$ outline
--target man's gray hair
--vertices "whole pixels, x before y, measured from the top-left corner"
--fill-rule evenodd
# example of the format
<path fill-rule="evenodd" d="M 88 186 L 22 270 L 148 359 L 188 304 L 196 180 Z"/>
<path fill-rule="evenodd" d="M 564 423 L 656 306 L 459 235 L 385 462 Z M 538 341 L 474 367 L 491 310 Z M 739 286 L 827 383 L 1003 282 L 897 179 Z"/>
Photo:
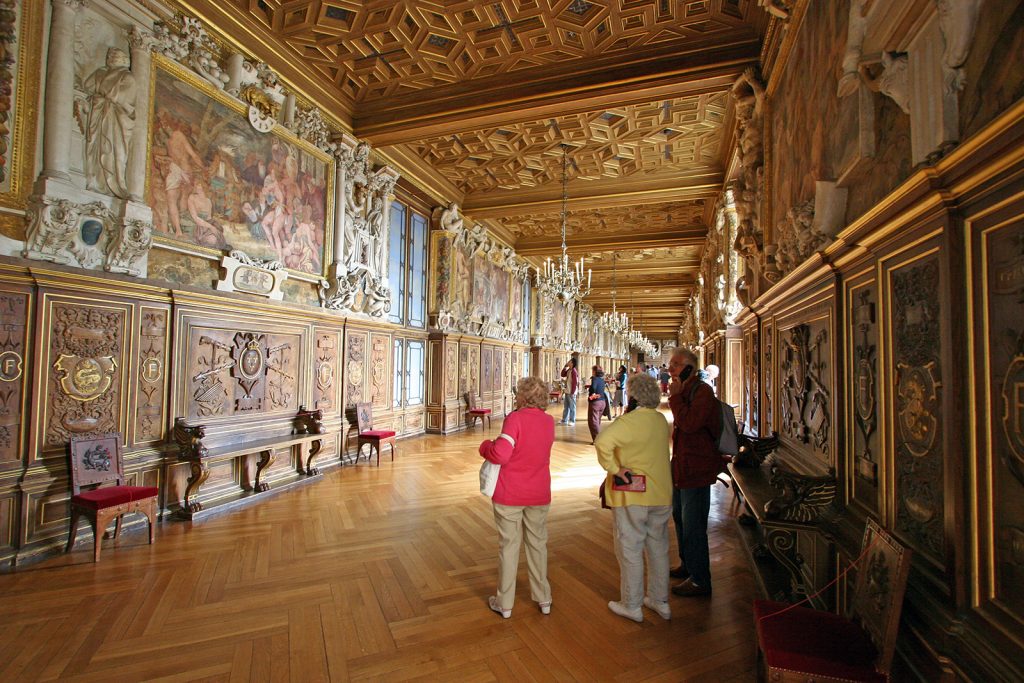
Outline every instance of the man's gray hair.
<path fill-rule="evenodd" d="M 684 347 L 676 347 L 673 351 L 673 357 L 680 358 L 685 358 L 691 362 L 696 367 L 699 361 L 696 354 L 688 348 Z"/>

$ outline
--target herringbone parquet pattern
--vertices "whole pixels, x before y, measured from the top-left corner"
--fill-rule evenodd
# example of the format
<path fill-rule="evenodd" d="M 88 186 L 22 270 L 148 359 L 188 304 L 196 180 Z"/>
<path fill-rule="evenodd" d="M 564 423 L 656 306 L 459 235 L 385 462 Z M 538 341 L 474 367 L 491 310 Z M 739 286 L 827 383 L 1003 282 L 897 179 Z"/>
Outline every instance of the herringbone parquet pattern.
<path fill-rule="evenodd" d="M 549 523 L 549 558 L 554 604 L 551 616 L 542 616 L 531 601 L 522 560 L 518 600 L 511 620 L 503 620 L 485 607 L 496 581 L 496 538 L 489 501 L 476 491 L 481 431 L 447 437 L 429 436 L 403 442 L 397 462 L 370 468 L 364 462 L 332 472 L 322 482 L 198 524 L 162 522 L 155 546 L 148 546 L 142 533 L 128 533 L 94 565 L 87 549 L 0 577 L 0 681 L 69 680 L 79 681 L 406 680 L 485 681 L 627 681 L 746 680 L 753 677 L 754 648 L 750 606 L 754 588 L 728 508 L 732 494 L 717 486 L 711 529 L 715 595 L 710 599 L 672 599 L 673 621 L 668 623 L 649 613 L 643 625 L 624 620 L 609 613 L 605 602 L 618 596 L 618 571 L 611 544 L 609 512 L 600 510 L 595 494 L 601 475 L 583 422 L 574 428 L 560 427 L 553 460 L 554 498 Z"/>

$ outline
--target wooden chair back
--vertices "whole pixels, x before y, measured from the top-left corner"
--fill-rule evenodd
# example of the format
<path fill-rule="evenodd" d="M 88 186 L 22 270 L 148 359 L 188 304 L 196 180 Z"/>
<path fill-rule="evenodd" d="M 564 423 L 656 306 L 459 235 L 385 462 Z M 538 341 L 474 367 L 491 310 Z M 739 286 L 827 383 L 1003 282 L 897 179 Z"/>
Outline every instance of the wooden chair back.
<path fill-rule="evenodd" d="M 121 485 L 124 479 L 121 446 L 121 435 L 116 433 L 80 436 L 73 436 L 70 441 L 69 448 L 73 494 L 79 495 L 82 487 L 104 484 L 110 482 Z"/>
<path fill-rule="evenodd" d="M 360 433 L 374 429 L 373 428 L 372 407 L 372 403 L 360 403 L 356 405 L 357 428 Z"/>
<path fill-rule="evenodd" d="M 868 519 L 862 543 L 862 553 L 868 553 L 863 558 L 857 572 L 851 608 L 851 620 L 859 624 L 869 636 L 877 649 L 876 670 L 885 673 L 889 672 L 894 654 L 902 606 L 911 560 L 911 551 L 900 544 L 873 520 Z"/>
<path fill-rule="evenodd" d="M 464 395 L 468 410 L 472 410 L 476 409 L 476 398 L 472 391 L 467 391 Z"/>

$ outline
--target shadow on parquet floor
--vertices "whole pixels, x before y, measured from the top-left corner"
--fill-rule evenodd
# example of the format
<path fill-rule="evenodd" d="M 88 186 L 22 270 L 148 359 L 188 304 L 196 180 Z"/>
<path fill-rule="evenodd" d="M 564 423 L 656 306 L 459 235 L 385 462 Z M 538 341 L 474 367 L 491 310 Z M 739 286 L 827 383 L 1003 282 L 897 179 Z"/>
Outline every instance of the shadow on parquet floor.
<path fill-rule="evenodd" d="M 144 533 L 124 534 L 114 549 L 108 540 L 101 565 L 93 565 L 87 548 L 0 577 L 0 681 L 68 680 L 72 681 L 415 680 L 470 681 L 742 681 L 754 679 L 754 638 L 750 604 L 755 591 L 730 511 L 731 491 L 715 486 L 710 530 L 715 593 L 710 599 L 672 598 L 673 620 L 669 623 L 648 612 L 640 625 L 609 613 L 606 602 L 618 598 L 618 570 L 610 540 L 610 513 L 600 509 L 595 493 L 601 477 L 585 423 L 559 428 L 553 456 L 553 502 L 549 520 L 549 568 L 554 604 L 551 616 L 542 616 L 530 600 L 523 558 L 513 618 L 504 621 L 485 606 L 496 580 L 497 543 L 489 501 L 477 492 L 481 430 L 445 437 L 431 435 L 400 442 L 397 460 L 373 467 L 364 462 L 332 471 L 320 483 L 276 496 L 262 504 L 197 523 L 161 522 L 154 547 L 146 545 Z M 501 430 L 497 421 L 488 434 L 493 438 Z"/>

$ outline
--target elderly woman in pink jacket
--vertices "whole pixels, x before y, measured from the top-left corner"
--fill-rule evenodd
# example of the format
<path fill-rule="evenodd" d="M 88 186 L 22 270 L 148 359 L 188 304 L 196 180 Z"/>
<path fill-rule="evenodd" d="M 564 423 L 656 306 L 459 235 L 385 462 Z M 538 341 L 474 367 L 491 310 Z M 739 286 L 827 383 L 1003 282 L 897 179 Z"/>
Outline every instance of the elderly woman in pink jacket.
<path fill-rule="evenodd" d="M 545 412 L 549 393 L 546 383 L 538 377 L 526 377 L 519 381 L 516 394 L 516 409 L 505 418 L 500 436 L 493 440 L 486 440 L 480 444 L 480 455 L 501 467 L 492 499 L 500 546 L 497 594 L 488 598 L 489 608 L 509 619 L 514 602 L 520 547 L 525 533 L 531 595 L 543 614 L 549 614 L 551 605 L 551 591 L 547 576 L 547 539 L 546 522 L 551 500 L 550 456 L 555 434 L 553 418 Z"/>

